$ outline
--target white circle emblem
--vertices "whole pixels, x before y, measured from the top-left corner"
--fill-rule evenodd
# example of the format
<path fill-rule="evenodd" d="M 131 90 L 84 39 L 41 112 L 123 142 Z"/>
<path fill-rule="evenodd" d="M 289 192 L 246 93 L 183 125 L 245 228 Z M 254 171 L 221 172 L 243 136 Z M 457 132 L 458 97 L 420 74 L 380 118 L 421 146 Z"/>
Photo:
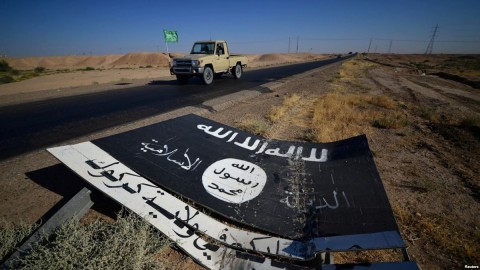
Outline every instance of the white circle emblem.
<path fill-rule="evenodd" d="M 215 162 L 206 169 L 202 176 L 202 182 L 204 187 L 209 194 L 221 200 L 231 203 L 242 203 L 250 200 L 258 196 L 262 191 L 266 183 L 267 177 L 265 171 L 257 165 L 250 162 L 232 158 L 227 158 Z"/>

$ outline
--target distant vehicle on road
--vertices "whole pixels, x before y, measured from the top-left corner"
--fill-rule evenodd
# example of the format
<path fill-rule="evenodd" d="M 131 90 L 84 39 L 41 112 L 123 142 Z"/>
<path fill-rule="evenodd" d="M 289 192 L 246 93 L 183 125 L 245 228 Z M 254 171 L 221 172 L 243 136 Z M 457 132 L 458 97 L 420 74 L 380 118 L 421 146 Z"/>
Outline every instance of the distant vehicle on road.
<path fill-rule="evenodd" d="M 236 80 L 242 77 L 243 69 L 247 67 L 248 60 L 246 56 L 238 55 L 231 55 L 226 41 L 220 40 L 210 40 L 208 41 L 199 41 L 195 42 L 189 55 L 182 57 L 173 59 L 172 66 L 170 70 L 172 75 L 176 75 L 177 80 L 181 83 L 186 83 L 191 77 L 200 77 L 207 86 L 212 83 L 214 78 L 226 74 L 231 73 Z"/>

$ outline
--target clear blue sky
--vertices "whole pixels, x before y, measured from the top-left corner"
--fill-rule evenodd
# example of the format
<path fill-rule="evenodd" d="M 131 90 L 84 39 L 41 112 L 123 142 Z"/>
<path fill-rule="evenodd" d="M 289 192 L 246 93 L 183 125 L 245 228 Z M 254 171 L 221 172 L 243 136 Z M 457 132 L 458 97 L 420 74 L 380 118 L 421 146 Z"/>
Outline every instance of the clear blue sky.
<path fill-rule="evenodd" d="M 174 1 L 72 0 L 0 0 L 0 54 L 15 57 L 24 56 L 114 54 L 141 51 L 166 51 L 162 29 L 178 30 L 179 43 L 168 43 L 170 51 L 188 52 L 194 40 L 209 39 L 226 39 L 235 53 L 253 53 L 288 52 L 290 37 L 290 51 L 295 52 L 299 36 L 299 52 L 331 53 L 353 51 L 366 52 L 372 37 L 370 52 L 387 52 L 392 40 L 391 53 L 424 53 L 435 25 L 439 25 L 433 53 L 480 53 L 480 0 L 365 0 L 361 1 L 333 0 L 329 1 L 313 0 L 294 1 L 270 0 L 243 1 L 181 0 Z"/>

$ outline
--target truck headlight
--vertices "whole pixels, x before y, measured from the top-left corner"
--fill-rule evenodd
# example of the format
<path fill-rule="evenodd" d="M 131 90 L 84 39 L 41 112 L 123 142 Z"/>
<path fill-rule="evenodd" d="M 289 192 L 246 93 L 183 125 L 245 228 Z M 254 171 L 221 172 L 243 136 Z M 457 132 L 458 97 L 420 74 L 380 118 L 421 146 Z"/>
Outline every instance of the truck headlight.
<path fill-rule="evenodd" d="M 192 60 L 192 66 L 196 67 L 201 66 L 199 65 L 203 62 L 202 61 L 198 60 Z"/>
<path fill-rule="evenodd" d="M 177 65 L 177 61 L 174 59 L 172 62 L 172 66 L 176 66 Z"/>

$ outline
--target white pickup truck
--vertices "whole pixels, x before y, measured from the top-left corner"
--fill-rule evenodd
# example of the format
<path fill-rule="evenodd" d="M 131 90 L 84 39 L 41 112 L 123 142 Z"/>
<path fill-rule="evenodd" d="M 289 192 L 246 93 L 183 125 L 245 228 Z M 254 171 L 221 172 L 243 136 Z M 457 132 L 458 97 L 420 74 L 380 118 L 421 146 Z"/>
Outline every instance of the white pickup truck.
<path fill-rule="evenodd" d="M 247 65 L 249 59 L 245 56 L 237 55 L 230 55 L 227 42 L 220 40 L 210 40 L 208 41 L 199 41 L 195 42 L 189 55 L 182 57 L 173 59 L 171 68 L 170 69 L 172 75 L 176 75 L 177 80 L 181 83 L 186 83 L 191 77 L 200 77 L 207 86 L 212 83 L 214 78 L 226 74 L 231 73 L 235 79 L 239 79 L 242 76 L 243 70 Z"/>

